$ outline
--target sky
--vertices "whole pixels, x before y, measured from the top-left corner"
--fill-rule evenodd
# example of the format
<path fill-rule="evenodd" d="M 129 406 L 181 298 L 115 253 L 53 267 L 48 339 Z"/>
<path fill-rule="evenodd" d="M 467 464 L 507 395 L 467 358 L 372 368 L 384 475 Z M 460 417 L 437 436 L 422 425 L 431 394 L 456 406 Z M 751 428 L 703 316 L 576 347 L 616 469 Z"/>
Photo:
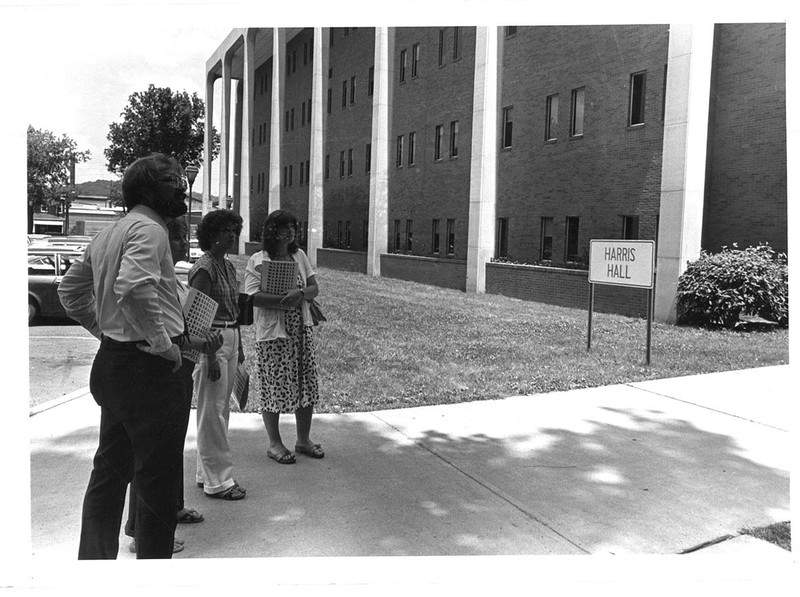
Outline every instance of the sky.
<path fill-rule="evenodd" d="M 43 75 L 29 78 L 25 84 L 25 122 L 38 129 L 49 130 L 59 137 L 65 134 L 75 141 L 79 150 L 91 152 L 90 161 L 76 165 L 76 182 L 81 183 L 99 179 L 114 180 L 116 175 L 108 171 L 104 154 L 110 123 L 122 121 L 121 113 L 127 105 L 131 94 L 146 90 L 150 84 L 196 94 L 205 101 L 205 63 L 230 31 L 231 27 L 213 24 L 201 27 L 170 26 L 142 27 L 119 27 L 117 23 L 91 20 L 71 25 L 65 37 L 63 24 L 53 19 L 41 20 L 37 20 L 37 42 L 31 44 L 26 52 L 35 70 Z M 202 190 L 202 175 L 194 186 L 196 191 Z"/>

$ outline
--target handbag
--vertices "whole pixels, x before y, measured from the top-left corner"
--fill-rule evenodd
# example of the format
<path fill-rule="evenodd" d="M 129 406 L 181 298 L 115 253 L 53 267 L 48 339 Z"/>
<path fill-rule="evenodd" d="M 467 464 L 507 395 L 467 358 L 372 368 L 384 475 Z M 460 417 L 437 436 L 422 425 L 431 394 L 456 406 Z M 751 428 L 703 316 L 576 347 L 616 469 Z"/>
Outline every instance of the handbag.
<path fill-rule="evenodd" d="M 254 320 L 253 307 L 253 296 L 245 293 L 239 293 L 238 300 L 239 314 L 237 318 L 237 323 L 240 325 L 252 325 Z"/>
<path fill-rule="evenodd" d="M 314 326 L 319 325 L 320 322 L 327 320 L 322 311 L 318 303 L 313 298 L 309 302 L 309 308 L 312 320 Z"/>

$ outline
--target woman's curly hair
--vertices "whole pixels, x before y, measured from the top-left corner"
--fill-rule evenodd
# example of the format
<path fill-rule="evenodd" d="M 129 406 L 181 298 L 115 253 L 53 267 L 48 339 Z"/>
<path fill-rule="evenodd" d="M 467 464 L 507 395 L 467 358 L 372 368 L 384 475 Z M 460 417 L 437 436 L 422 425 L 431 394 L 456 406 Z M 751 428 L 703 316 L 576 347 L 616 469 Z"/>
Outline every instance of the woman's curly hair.
<path fill-rule="evenodd" d="M 203 251 L 207 251 L 213 246 L 214 240 L 221 230 L 232 224 L 236 225 L 236 235 L 239 236 L 242 230 L 243 221 L 240 215 L 233 211 L 228 209 L 220 209 L 211 211 L 204 216 L 197 228 L 197 238 L 199 246 Z"/>
<path fill-rule="evenodd" d="M 278 209 L 269 214 L 263 224 L 262 231 L 262 247 L 267 253 L 271 259 L 274 258 L 276 250 L 281 241 L 277 238 L 278 229 L 286 227 L 295 231 L 295 237 L 288 246 L 288 250 L 289 254 L 295 254 L 299 248 L 298 240 L 299 232 L 299 226 L 296 218 L 290 211 Z"/>

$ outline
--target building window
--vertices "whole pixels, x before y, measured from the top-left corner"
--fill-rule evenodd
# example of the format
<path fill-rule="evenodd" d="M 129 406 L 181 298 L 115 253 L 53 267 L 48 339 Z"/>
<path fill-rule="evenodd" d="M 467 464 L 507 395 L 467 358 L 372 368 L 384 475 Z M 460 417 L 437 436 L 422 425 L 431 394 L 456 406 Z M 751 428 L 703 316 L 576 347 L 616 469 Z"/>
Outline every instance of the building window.
<path fill-rule="evenodd" d="M 630 82 L 629 117 L 629 125 L 634 126 L 644 124 L 645 112 L 645 94 L 646 72 L 631 74 Z"/>
<path fill-rule="evenodd" d="M 408 165 L 412 167 L 415 163 L 415 149 L 416 141 L 415 143 L 416 136 L 416 132 L 409 132 L 408 155 Z"/>
<path fill-rule="evenodd" d="M 407 54 L 407 50 L 403 49 L 400 53 L 399 68 L 399 82 L 402 83 L 405 81 L 406 65 Z"/>
<path fill-rule="evenodd" d="M 558 94 L 547 96 L 547 106 L 546 111 L 547 115 L 546 128 L 546 141 L 555 141 L 557 138 L 558 112 Z"/>
<path fill-rule="evenodd" d="M 517 32 L 517 26 L 508 26 L 504 29 L 506 30 L 505 32 L 506 38 L 510 38 L 516 36 Z"/>
<path fill-rule="evenodd" d="M 295 109 L 293 108 L 291 108 L 290 115 L 290 129 L 293 130 L 294 130 L 294 121 Z"/>
<path fill-rule="evenodd" d="M 350 103 L 351 105 L 355 103 L 356 85 L 356 76 L 352 76 L 351 78 L 350 99 Z"/>
<path fill-rule="evenodd" d="M 343 149 L 340 153 L 340 165 L 339 174 L 340 178 L 344 178 L 345 174 L 345 152 Z"/>
<path fill-rule="evenodd" d="M 513 125 L 512 114 L 513 109 L 512 105 L 507 107 L 503 108 L 502 116 L 503 120 L 502 137 L 502 147 L 505 149 L 512 147 Z"/>
<path fill-rule="evenodd" d="M 437 161 L 442 159 L 442 152 L 443 130 L 443 125 L 437 125 L 435 129 L 435 147 L 434 156 Z"/>
<path fill-rule="evenodd" d="M 368 73 L 368 97 L 372 97 L 374 93 L 374 66 L 370 66 Z"/>
<path fill-rule="evenodd" d="M 337 248 L 341 248 L 343 245 L 343 225 L 342 227 L 343 222 L 341 220 L 337 222 Z"/>
<path fill-rule="evenodd" d="M 461 43 L 461 27 L 453 27 L 453 60 L 456 60 L 460 59 Z"/>
<path fill-rule="evenodd" d="M 305 102 L 302 103 L 301 118 L 301 126 L 305 126 L 306 116 L 306 106 Z"/>
<path fill-rule="evenodd" d="M 565 230 L 566 234 L 565 245 L 565 261 L 576 261 L 579 259 L 578 250 L 578 243 L 579 221 L 579 217 L 567 217 L 566 220 Z"/>
<path fill-rule="evenodd" d="M 445 33 L 445 29 L 440 29 L 438 35 L 438 66 L 443 66 L 444 62 L 444 53 Z"/>
<path fill-rule="evenodd" d="M 412 46 L 412 61 L 411 74 L 412 78 L 416 78 L 418 75 L 418 69 L 420 54 L 420 45 L 417 43 Z"/>
<path fill-rule="evenodd" d="M 306 163 L 306 183 L 309 183 L 310 181 L 310 160 L 307 160 Z"/>
<path fill-rule="evenodd" d="M 458 131 L 459 121 L 452 121 L 450 124 L 450 156 L 454 158 L 458 156 Z"/>
<path fill-rule="evenodd" d="M 288 185 L 288 168 L 284 165 L 283 172 L 283 186 L 285 189 Z"/>
<path fill-rule="evenodd" d="M 347 80 L 342 81 L 342 91 L 341 106 L 342 108 L 346 108 L 347 104 Z"/>
<path fill-rule="evenodd" d="M 544 261 L 552 260 L 553 238 L 553 217 L 543 217 L 541 220 L 541 236 L 540 259 Z"/>
<path fill-rule="evenodd" d="M 325 159 L 325 180 L 329 180 L 330 176 L 330 154 L 326 154 Z"/>
<path fill-rule="evenodd" d="M 447 219 L 446 224 L 447 248 L 447 255 L 455 255 L 455 219 Z"/>
<path fill-rule="evenodd" d="M 345 222 L 345 248 L 350 249 L 351 245 L 351 220 L 350 222 L 349 220 Z"/>
<path fill-rule="evenodd" d="M 499 218 L 497 221 L 495 250 L 495 257 L 508 257 L 508 218 Z"/>
<path fill-rule="evenodd" d="M 585 87 L 572 90 L 572 100 L 570 124 L 570 136 L 583 136 L 584 130 L 584 107 Z"/>
<path fill-rule="evenodd" d="M 353 158 L 353 149 L 351 148 L 352 149 L 348 149 L 348 176 L 352 176 L 353 174 L 354 165 Z"/>
<path fill-rule="evenodd" d="M 394 252 L 400 252 L 401 248 L 400 224 L 400 220 L 394 220 L 394 236 L 393 234 L 394 242 L 394 246 L 393 248 Z"/>
<path fill-rule="evenodd" d="M 434 254 L 439 254 L 440 250 L 440 240 L 439 219 L 433 219 L 432 222 L 431 245 L 433 255 Z"/>
<path fill-rule="evenodd" d="M 367 143 L 365 150 L 365 173 L 371 173 L 371 143 Z"/>
<path fill-rule="evenodd" d="M 405 241 L 406 239 L 405 248 L 406 252 L 412 252 L 413 246 L 413 220 L 406 220 L 405 235 Z"/>
<path fill-rule="evenodd" d="M 403 161 L 403 150 L 404 136 L 400 134 L 397 138 L 396 147 L 396 167 L 398 168 L 402 167 Z"/>
<path fill-rule="evenodd" d="M 327 94 L 327 113 L 331 115 L 332 107 L 332 89 L 328 87 Z"/>
<path fill-rule="evenodd" d="M 639 216 L 622 216 L 622 239 L 629 240 L 638 240 L 639 236 Z"/>
<path fill-rule="evenodd" d="M 289 183 L 288 181 L 289 187 L 293 186 L 293 165 L 289 165 Z"/>
<path fill-rule="evenodd" d="M 305 180 L 305 164 L 304 162 L 300 162 L 300 170 L 299 185 L 300 183 L 301 187 Z"/>

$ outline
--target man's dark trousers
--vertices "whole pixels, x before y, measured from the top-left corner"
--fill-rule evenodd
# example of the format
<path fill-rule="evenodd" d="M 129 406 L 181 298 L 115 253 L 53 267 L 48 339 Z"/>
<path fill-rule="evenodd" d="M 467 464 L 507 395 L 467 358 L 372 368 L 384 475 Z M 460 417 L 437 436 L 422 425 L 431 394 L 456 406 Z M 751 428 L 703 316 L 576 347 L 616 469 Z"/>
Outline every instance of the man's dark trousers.
<path fill-rule="evenodd" d="M 122 516 L 128 484 L 135 478 L 139 494 L 136 513 L 136 528 L 137 558 L 171 558 L 176 525 L 177 477 L 181 475 L 181 466 L 190 405 L 185 402 L 180 375 L 171 371 L 173 364 L 157 356 L 147 354 L 137 348 L 135 343 L 119 343 L 104 337 L 95 359 L 90 378 L 90 390 L 101 409 L 99 444 L 94 459 L 94 466 L 84 499 L 78 559 L 113 559 L 117 557 Z"/>

